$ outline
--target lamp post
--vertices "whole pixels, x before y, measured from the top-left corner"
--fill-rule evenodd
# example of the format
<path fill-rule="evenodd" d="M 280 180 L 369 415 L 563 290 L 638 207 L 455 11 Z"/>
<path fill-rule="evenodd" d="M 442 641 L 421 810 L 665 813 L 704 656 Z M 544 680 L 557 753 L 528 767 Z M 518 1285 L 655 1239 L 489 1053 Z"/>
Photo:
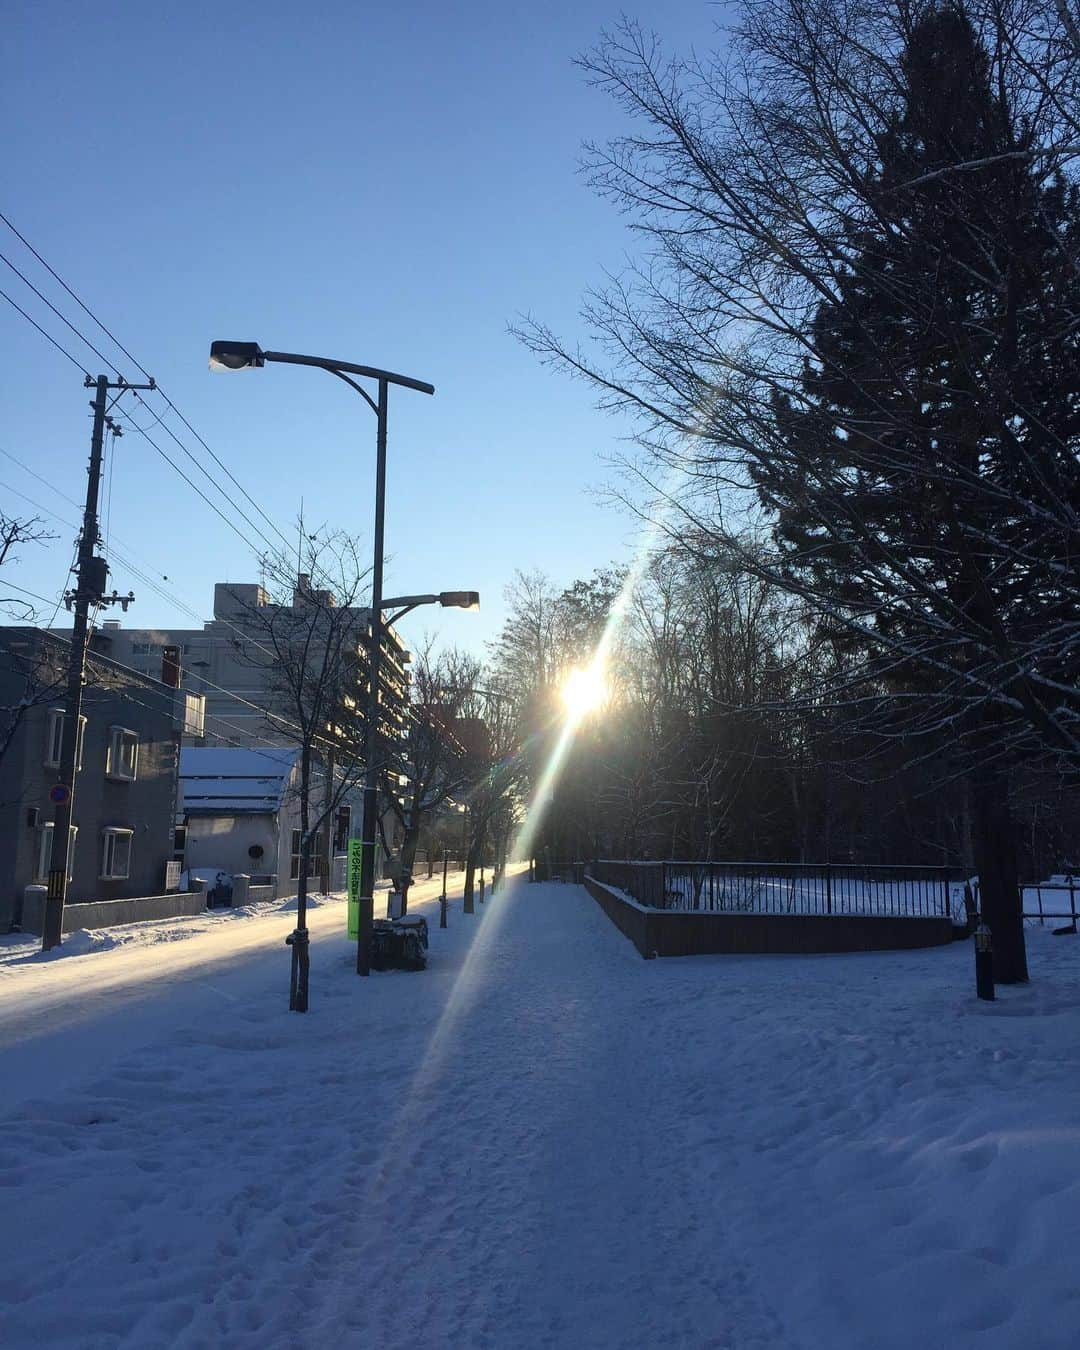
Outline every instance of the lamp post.
<path fill-rule="evenodd" d="M 327 371 L 347 384 L 364 399 L 377 417 L 374 546 L 371 604 L 368 619 L 369 655 L 369 697 L 364 741 L 365 751 L 359 927 L 357 973 L 369 974 L 370 966 L 377 814 L 378 768 L 376 761 L 383 598 L 382 593 L 388 390 L 392 384 L 433 396 L 433 385 L 384 370 L 330 358 L 262 350 L 257 342 L 213 341 L 210 353 L 211 368 L 234 370 L 262 367 L 266 362 L 311 366 Z M 297 927 L 290 940 L 294 955 L 290 1008 L 305 1012 L 309 957 L 305 907 L 298 906 Z M 377 400 L 352 377 L 368 378 L 377 382 Z"/>
<path fill-rule="evenodd" d="M 428 603 L 478 609 L 479 598 L 477 592 L 444 592 L 436 595 L 403 597 L 387 601 L 382 597 L 388 390 L 392 384 L 430 395 L 435 393 L 433 385 L 389 371 L 330 358 L 264 350 L 256 342 L 212 341 L 210 353 L 210 368 L 233 370 L 263 367 L 267 362 L 309 366 L 324 369 L 347 384 L 364 399 L 377 417 L 374 546 L 371 601 L 368 622 L 368 702 L 364 741 L 365 762 L 357 964 L 357 974 L 369 975 L 370 969 L 377 820 L 378 766 L 377 758 L 383 609 L 403 606 L 391 623 L 417 605 Z M 306 1011 L 307 968 L 309 963 L 306 913 L 298 907 L 297 928 L 290 941 L 298 958 L 303 1008 L 295 1000 L 298 978 L 294 959 L 294 996 L 289 1005 Z M 353 376 L 377 381 L 377 399 L 373 399 Z"/>

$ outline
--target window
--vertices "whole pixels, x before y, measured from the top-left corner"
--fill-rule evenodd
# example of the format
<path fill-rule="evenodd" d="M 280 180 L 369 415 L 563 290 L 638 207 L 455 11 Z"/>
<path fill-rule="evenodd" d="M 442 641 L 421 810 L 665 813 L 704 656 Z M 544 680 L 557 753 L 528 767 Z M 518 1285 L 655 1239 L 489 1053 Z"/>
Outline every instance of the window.
<path fill-rule="evenodd" d="M 45 766 L 52 768 L 59 768 L 61 760 L 65 716 L 63 708 L 53 708 L 48 711 L 46 734 L 46 749 Z M 79 716 L 79 731 L 76 748 L 76 770 L 82 769 L 84 735 L 87 720 L 85 716 Z"/>
<path fill-rule="evenodd" d="M 106 775 L 111 778 L 132 782 L 136 777 L 138 754 L 138 737 L 136 732 L 122 727 L 115 726 L 110 729 L 110 739 L 106 765 Z"/>
<path fill-rule="evenodd" d="M 34 879 L 38 883 L 47 883 L 51 862 L 53 823 L 49 822 L 39 827 Z M 78 827 L 73 825 L 69 828 L 68 881 L 72 880 L 76 840 Z"/>
<path fill-rule="evenodd" d="M 127 879 L 130 873 L 131 847 L 133 830 L 129 828 L 108 827 L 103 832 L 101 879 Z"/>
<path fill-rule="evenodd" d="M 321 876 L 325 853 L 325 840 L 323 831 L 320 829 L 312 840 L 308 865 L 308 878 Z M 290 880 L 298 880 L 300 871 L 301 830 L 294 828 L 291 832 L 290 861 Z"/>
<path fill-rule="evenodd" d="M 351 806 L 345 805 L 338 809 L 336 822 L 333 848 L 335 853 L 341 853 L 347 850 L 351 827 Z"/>
<path fill-rule="evenodd" d="M 178 858 L 182 860 L 185 854 L 187 838 L 187 825 L 179 825 L 174 828 L 174 836 L 173 849 L 174 857 Z"/>
<path fill-rule="evenodd" d="M 132 642 L 132 653 L 136 655 L 148 655 L 151 651 L 151 645 L 147 642 Z"/>

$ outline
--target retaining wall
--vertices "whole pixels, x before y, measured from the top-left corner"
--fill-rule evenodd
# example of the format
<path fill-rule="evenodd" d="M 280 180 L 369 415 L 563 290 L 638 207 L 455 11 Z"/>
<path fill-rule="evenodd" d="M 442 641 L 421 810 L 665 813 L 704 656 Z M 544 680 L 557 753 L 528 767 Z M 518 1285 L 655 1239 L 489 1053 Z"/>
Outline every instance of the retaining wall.
<path fill-rule="evenodd" d="M 147 920 L 187 916 L 203 913 L 206 908 L 206 897 L 204 892 L 172 892 L 163 895 L 116 900 L 88 902 L 64 905 L 63 932 L 67 933 L 82 929 L 94 929 Z M 28 893 L 24 898 L 21 926 L 22 931 L 41 935 L 43 923 L 43 896 Z"/>
<path fill-rule="evenodd" d="M 912 949 L 948 944 L 954 937 L 952 921 L 939 917 L 904 917 L 853 915 L 765 915 L 651 910 L 586 875 L 583 885 L 623 934 L 630 939 L 643 957 L 712 954 L 813 954 Z"/>

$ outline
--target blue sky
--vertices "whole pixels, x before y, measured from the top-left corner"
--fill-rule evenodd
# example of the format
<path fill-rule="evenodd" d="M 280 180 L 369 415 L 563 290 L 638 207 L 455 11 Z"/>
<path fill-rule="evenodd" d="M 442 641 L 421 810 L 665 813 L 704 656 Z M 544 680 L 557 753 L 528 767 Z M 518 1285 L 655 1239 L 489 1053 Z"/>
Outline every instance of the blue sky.
<path fill-rule="evenodd" d="M 421 610 L 404 628 L 479 649 L 499 628 L 513 571 L 539 568 L 564 584 L 631 553 L 634 523 L 595 498 L 625 428 L 594 410 L 590 391 L 544 368 L 505 331 L 518 314 L 530 311 L 573 339 L 582 292 L 621 264 L 634 240 L 614 208 L 594 197 L 578 172 L 582 141 L 619 130 L 618 113 L 572 63 L 620 13 L 599 0 L 523 3 L 265 3 L 258 6 L 43 3 L 6 6 L 0 101 L 8 132 L 0 208 L 145 366 L 272 520 L 291 537 L 302 496 L 307 520 L 371 537 L 375 419 L 357 397 L 324 373 L 280 366 L 234 376 L 209 374 L 205 357 L 212 337 L 253 338 L 269 348 L 330 355 L 407 373 L 436 385 L 435 399 L 401 390 L 391 397 L 387 527 L 388 587 L 396 593 L 468 586 L 483 593 L 480 616 Z M 257 578 L 256 551 L 231 532 L 134 431 L 120 441 L 112 472 L 111 526 L 138 563 L 194 609 L 208 614 L 214 580 Z M 90 415 L 80 374 L 0 300 L 0 447 L 76 499 L 84 493 Z M 677 47 L 709 46 L 719 9 L 700 0 L 673 0 L 637 15 Z M 49 597 L 59 592 L 70 557 L 72 532 L 60 524 L 54 545 L 24 549 L 13 582 Z M 1 249 L 111 357 L 115 351 L 0 223 Z M 69 505 L 0 455 L 0 503 L 12 511 L 31 510 L 12 488 L 75 520 Z M 0 263 L 1 285 L 95 374 L 102 364 Z M 191 621 L 117 566 L 111 582 L 139 597 L 125 623 L 140 626 Z M 159 426 L 150 434 L 206 486 Z M 201 448 L 178 423 L 169 422 L 194 452 Z M 129 405 L 144 427 L 152 417 Z"/>

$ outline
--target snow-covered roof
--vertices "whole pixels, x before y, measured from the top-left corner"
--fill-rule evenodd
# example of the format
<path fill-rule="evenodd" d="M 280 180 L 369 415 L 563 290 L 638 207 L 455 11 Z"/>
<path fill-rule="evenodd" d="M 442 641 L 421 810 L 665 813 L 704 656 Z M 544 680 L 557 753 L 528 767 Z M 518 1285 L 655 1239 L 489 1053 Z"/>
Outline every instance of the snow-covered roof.
<path fill-rule="evenodd" d="M 190 814 L 230 814 L 274 812 L 279 809 L 291 774 L 300 752 L 296 748 L 272 747 L 253 749 L 222 747 L 191 747 L 181 749 L 179 779 L 182 810 Z"/>

